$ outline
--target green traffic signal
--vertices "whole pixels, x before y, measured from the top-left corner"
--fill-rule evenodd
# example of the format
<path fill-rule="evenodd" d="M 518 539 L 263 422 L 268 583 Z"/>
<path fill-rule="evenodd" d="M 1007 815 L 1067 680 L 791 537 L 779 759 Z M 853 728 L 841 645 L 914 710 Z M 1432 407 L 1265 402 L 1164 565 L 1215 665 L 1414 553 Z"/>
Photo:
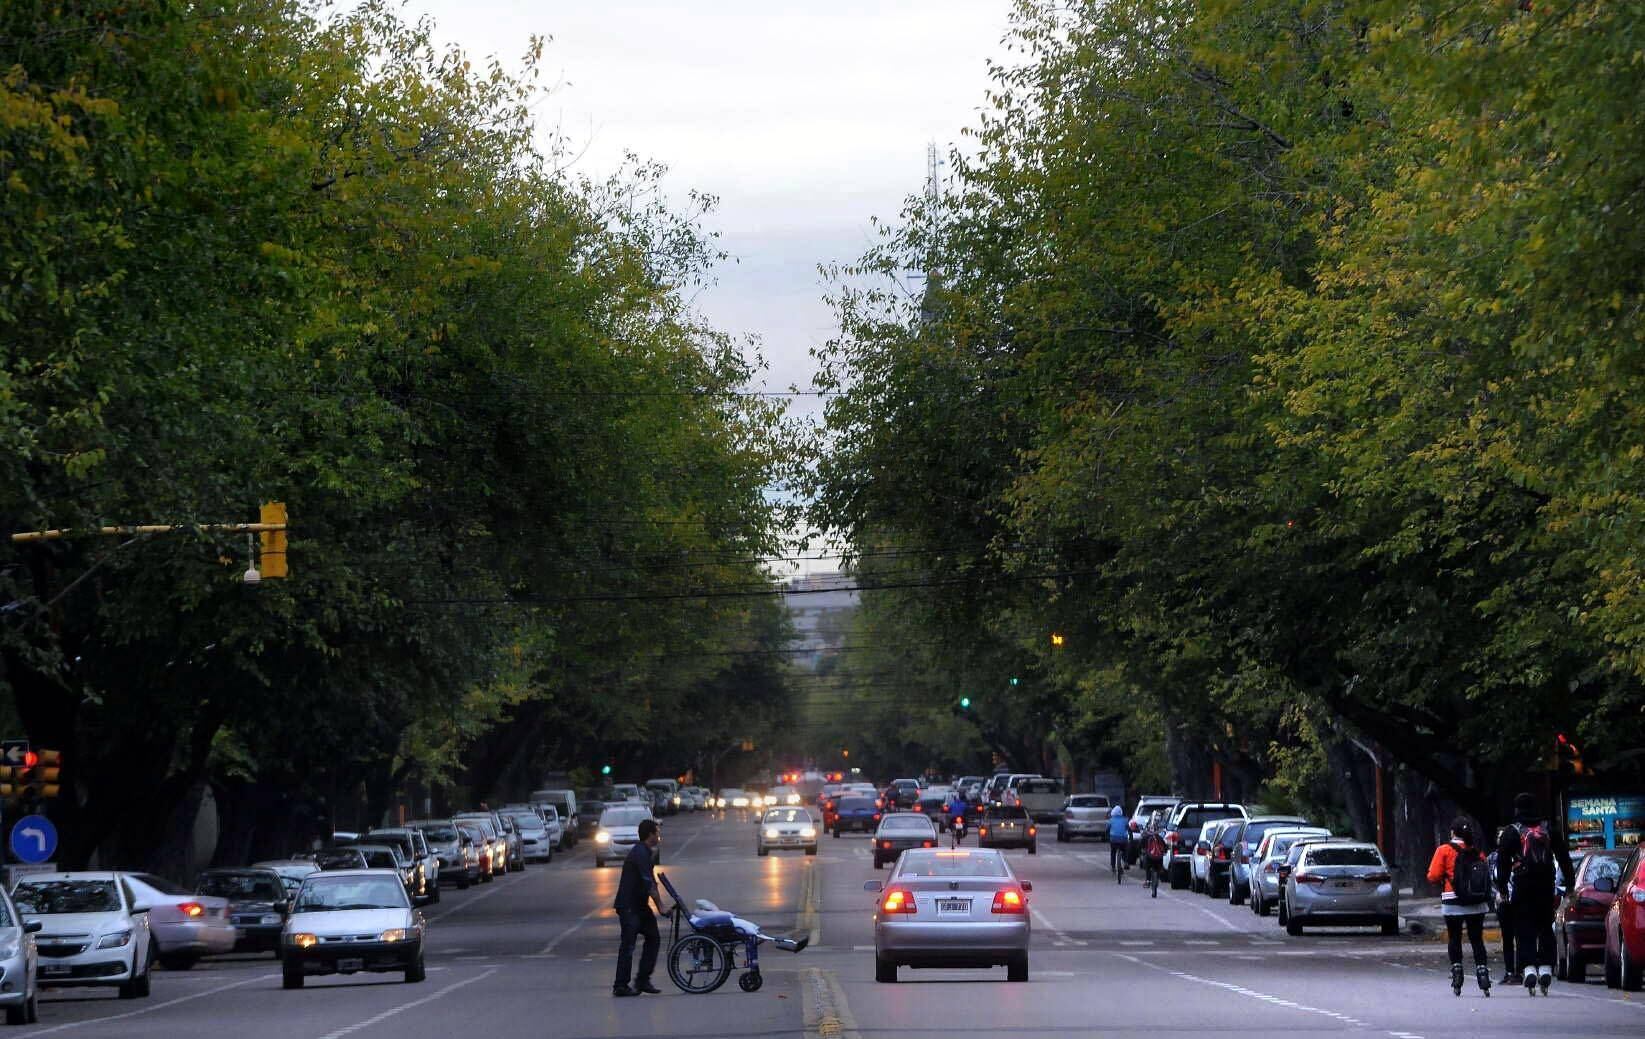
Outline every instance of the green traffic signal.
<path fill-rule="evenodd" d="M 602 766 L 601 771 L 601 775 L 610 775 L 612 770 L 610 765 L 609 764 Z"/>
<path fill-rule="evenodd" d="M 968 709 L 971 705 L 971 701 L 969 697 L 960 697 L 959 704 L 962 709 Z"/>
<path fill-rule="evenodd" d="M 1009 679 L 1009 684 L 1012 686 L 1016 686 L 1020 685 L 1020 678 L 1016 676 L 1011 676 Z"/>

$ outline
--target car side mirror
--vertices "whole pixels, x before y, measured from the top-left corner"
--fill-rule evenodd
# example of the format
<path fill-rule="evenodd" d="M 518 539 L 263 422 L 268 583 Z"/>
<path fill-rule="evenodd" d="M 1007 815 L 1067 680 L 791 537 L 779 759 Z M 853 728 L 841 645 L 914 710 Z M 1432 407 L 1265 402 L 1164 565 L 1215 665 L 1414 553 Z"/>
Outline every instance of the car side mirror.
<path fill-rule="evenodd" d="M 1023 892 L 1031 892 L 1033 888 L 1032 882 L 1027 880 L 1020 881 Z"/>
<path fill-rule="evenodd" d="M 1603 893 L 1614 894 L 1616 890 L 1616 879 L 1612 877 L 1607 876 L 1599 878 L 1595 883 L 1594 887 L 1597 892 Z"/>
<path fill-rule="evenodd" d="M 38 920 L 26 921 L 23 929 L 25 933 L 34 934 L 43 930 L 43 921 Z"/>
<path fill-rule="evenodd" d="M 144 904 L 134 904 L 131 909 L 131 914 L 145 914 L 150 912 L 151 906 Z"/>
<path fill-rule="evenodd" d="M 883 885 L 881 881 L 870 880 L 863 883 L 863 890 L 867 892 L 877 893 L 883 891 Z"/>

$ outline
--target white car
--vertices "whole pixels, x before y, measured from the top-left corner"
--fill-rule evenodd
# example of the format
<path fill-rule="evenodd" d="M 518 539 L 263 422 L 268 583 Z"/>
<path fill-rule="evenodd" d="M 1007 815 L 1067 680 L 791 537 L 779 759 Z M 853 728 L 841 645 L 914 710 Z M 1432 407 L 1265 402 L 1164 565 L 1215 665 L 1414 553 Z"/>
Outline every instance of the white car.
<path fill-rule="evenodd" d="M 803 848 L 807 855 L 816 855 L 818 850 L 818 829 L 808 810 L 802 807 L 787 806 L 769 808 L 763 814 L 758 832 L 756 847 L 757 855 L 763 857 L 768 855 L 771 850 L 790 848 Z"/>
<path fill-rule="evenodd" d="M 162 967 L 177 970 L 189 970 L 202 956 L 232 953 L 237 940 L 237 930 L 230 918 L 230 904 L 227 898 L 194 893 L 154 874 L 124 874 L 124 878 L 138 902 L 149 905 L 149 926 L 155 941 L 156 959 Z M 312 873 L 317 868 L 310 862 L 306 868 Z"/>
<path fill-rule="evenodd" d="M 1214 852 L 1224 829 L 1240 821 L 1236 818 L 1209 820 L 1203 826 L 1197 839 L 1190 850 L 1190 890 L 1196 893 L 1207 893 L 1212 889 L 1211 866 Z"/>
<path fill-rule="evenodd" d="M 426 920 L 413 905 L 396 870 L 352 870 L 317 873 L 303 882 L 281 936 L 282 985 L 287 989 L 300 989 L 308 975 L 402 972 L 405 982 L 418 984 L 426 979 L 423 951 Z"/>
<path fill-rule="evenodd" d="M 721 791 L 720 799 L 723 803 L 723 807 L 738 809 L 746 809 L 754 805 L 755 800 L 754 796 L 739 788 L 726 788 Z"/>
<path fill-rule="evenodd" d="M 521 857 L 523 861 L 533 861 L 552 862 L 554 848 L 558 840 L 558 834 L 546 824 L 537 811 L 528 808 L 506 809 L 502 813 L 513 822 L 521 840 Z"/>
<path fill-rule="evenodd" d="M 69 872 L 26 876 L 13 891 L 13 899 L 23 921 L 43 923 L 35 941 L 39 957 L 38 982 L 46 986 L 116 986 L 122 1000 L 149 996 L 152 940 L 148 911 L 150 907 L 140 902 L 119 872 Z"/>
<path fill-rule="evenodd" d="M 797 806 L 801 804 L 802 798 L 797 789 L 791 786 L 777 786 L 771 792 L 771 803 L 782 806 Z"/>
<path fill-rule="evenodd" d="M 612 861 L 621 862 L 638 841 L 638 827 L 641 821 L 653 819 L 652 810 L 641 804 L 620 804 L 607 807 L 602 814 L 599 826 L 594 835 L 594 865 L 597 869 Z M 654 856 L 660 863 L 660 853 Z"/>
<path fill-rule="evenodd" d="M 9 897 L 0 889 L 0 976 L 6 983 L 0 993 L 0 1007 L 4 1007 L 7 1023 L 11 1025 L 30 1024 L 38 1021 L 37 1006 L 38 999 L 37 952 L 34 935 L 42 926 L 39 921 L 23 921 Z"/>
<path fill-rule="evenodd" d="M 552 804 L 541 806 L 544 824 L 549 834 L 554 850 L 562 850 L 568 846 L 566 838 L 566 829 L 567 821 L 562 819 L 557 808 Z"/>

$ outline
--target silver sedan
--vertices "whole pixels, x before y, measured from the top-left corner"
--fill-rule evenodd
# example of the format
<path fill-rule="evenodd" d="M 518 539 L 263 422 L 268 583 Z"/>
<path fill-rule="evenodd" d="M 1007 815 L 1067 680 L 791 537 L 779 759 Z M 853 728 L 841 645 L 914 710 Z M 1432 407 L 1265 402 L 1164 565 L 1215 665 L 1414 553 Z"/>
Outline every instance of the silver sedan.
<path fill-rule="evenodd" d="M 1009 982 L 1027 982 L 1031 925 L 1027 902 L 1032 884 L 1015 876 L 1002 853 L 993 849 L 912 849 L 902 854 L 885 883 L 867 881 L 864 888 L 880 895 L 875 915 L 876 982 L 896 983 L 899 967 L 930 968 L 1006 966 Z"/>
<path fill-rule="evenodd" d="M 803 849 L 807 855 L 816 855 L 818 850 L 818 830 L 815 821 L 805 807 L 774 807 L 766 810 L 762 817 L 758 833 L 756 850 L 758 856 L 766 856 L 773 850 L 786 848 Z"/>

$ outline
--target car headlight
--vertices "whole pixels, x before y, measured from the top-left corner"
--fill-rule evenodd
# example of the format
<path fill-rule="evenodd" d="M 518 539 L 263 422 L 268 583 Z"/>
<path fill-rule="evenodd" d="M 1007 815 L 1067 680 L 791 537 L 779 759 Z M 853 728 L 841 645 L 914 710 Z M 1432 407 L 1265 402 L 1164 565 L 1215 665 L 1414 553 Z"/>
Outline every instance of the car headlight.
<path fill-rule="evenodd" d="M 132 930 L 126 930 L 102 936 L 97 943 L 97 949 L 107 949 L 123 947 L 131 942 L 132 936 Z"/>
<path fill-rule="evenodd" d="M 766 828 L 763 835 L 768 839 L 777 839 L 780 835 L 779 830 L 775 828 Z"/>
<path fill-rule="evenodd" d="M 14 939 L 11 943 L 0 944 L 0 960 L 7 960 L 12 959 L 18 956 L 21 948 L 20 943 Z"/>
<path fill-rule="evenodd" d="M 817 834 L 816 828 L 807 826 L 801 830 L 801 836 L 805 838 L 815 838 Z"/>
<path fill-rule="evenodd" d="M 604 844 L 611 842 L 611 836 L 609 832 L 602 830 L 595 833 L 595 843 Z"/>
<path fill-rule="evenodd" d="M 677 806 L 681 804 L 681 798 L 677 796 L 672 798 L 672 803 Z"/>
<path fill-rule="evenodd" d="M 307 949 L 315 946 L 318 942 L 317 936 L 311 933 L 299 933 L 291 933 L 288 937 L 289 943 L 300 949 Z"/>
<path fill-rule="evenodd" d="M 379 937 L 382 942 L 389 943 L 404 941 L 407 937 L 407 931 L 403 928 L 394 928 L 383 931 Z"/>

